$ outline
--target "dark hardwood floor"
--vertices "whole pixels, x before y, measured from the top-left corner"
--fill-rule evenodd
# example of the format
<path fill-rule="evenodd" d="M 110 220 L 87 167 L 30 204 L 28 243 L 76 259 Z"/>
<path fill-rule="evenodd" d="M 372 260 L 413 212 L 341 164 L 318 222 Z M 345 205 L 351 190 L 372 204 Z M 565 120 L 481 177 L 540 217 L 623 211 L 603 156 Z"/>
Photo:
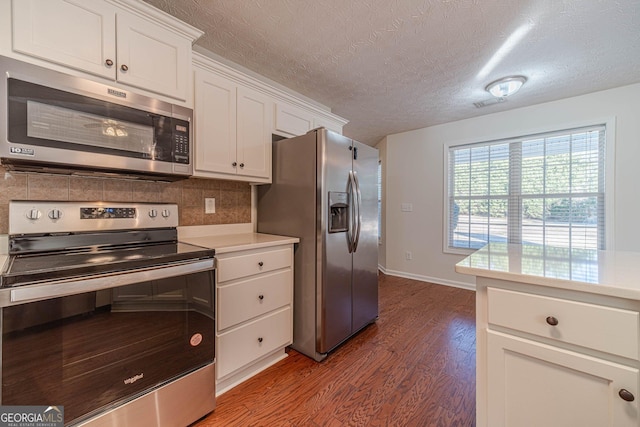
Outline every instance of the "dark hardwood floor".
<path fill-rule="evenodd" d="M 289 357 L 219 397 L 216 410 L 193 426 L 309 426 L 316 427 L 361 426 L 475 426 L 475 293 L 471 291 L 389 276 L 380 274 L 380 318 L 333 352 L 320 364 L 292 350 Z"/>

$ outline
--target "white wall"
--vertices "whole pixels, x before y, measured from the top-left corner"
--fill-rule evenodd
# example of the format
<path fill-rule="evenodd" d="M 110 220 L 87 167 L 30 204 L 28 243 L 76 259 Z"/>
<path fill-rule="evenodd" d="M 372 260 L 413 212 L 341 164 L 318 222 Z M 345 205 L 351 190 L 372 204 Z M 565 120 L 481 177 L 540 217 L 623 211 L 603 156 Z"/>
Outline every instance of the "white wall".
<path fill-rule="evenodd" d="M 383 196 L 381 204 L 381 222 L 380 226 L 381 234 L 381 239 L 378 254 L 378 265 L 384 269 L 386 263 L 386 246 L 385 242 L 386 236 L 386 198 Z M 381 183 L 383 195 L 387 192 L 385 191 L 386 183 L 386 142 L 387 138 L 385 136 L 376 146 L 379 151 L 379 157 L 381 164 Z"/>
<path fill-rule="evenodd" d="M 640 177 L 640 84 L 627 86 L 566 99 L 392 135 L 380 142 L 384 177 L 384 230 L 381 264 L 383 270 L 390 274 L 457 286 L 474 287 L 475 278 L 455 273 L 454 266 L 464 256 L 443 253 L 444 144 L 477 142 L 600 123 L 613 119 L 615 124 L 615 167 L 613 229 L 613 246 L 607 249 L 640 251 L 640 191 L 637 183 Z M 401 212 L 401 203 L 413 203 L 413 212 Z M 405 251 L 412 251 L 413 260 L 405 260 Z"/>

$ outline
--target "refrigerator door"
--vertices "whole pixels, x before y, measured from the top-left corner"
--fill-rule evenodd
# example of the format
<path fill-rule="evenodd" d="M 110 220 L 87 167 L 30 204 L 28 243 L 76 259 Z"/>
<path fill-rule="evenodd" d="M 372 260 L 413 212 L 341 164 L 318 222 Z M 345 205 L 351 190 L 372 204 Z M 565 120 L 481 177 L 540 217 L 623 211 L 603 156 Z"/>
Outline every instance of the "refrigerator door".
<path fill-rule="evenodd" d="M 353 279 L 352 283 L 353 311 L 353 332 L 357 331 L 376 319 L 378 315 L 378 208 L 377 197 L 378 150 L 357 141 L 353 141 L 354 158 L 353 163 L 353 170 L 359 187 L 360 201 L 358 212 L 359 235 L 354 236 L 357 244 L 353 255 Z"/>
<path fill-rule="evenodd" d="M 352 332 L 352 303 L 351 286 L 352 258 L 349 252 L 348 231 L 330 232 L 328 225 L 332 214 L 329 203 L 329 193 L 348 192 L 349 175 L 352 165 L 351 140 L 338 134 L 318 129 L 318 164 L 317 168 L 318 180 L 318 216 L 321 220 L 318 243 L 318 252 L 321 261 L 318 272 L 318 290 L 317 313 L 318 318 L 317 349 L 318 353 L 326 353 L 349 337 Z"/>

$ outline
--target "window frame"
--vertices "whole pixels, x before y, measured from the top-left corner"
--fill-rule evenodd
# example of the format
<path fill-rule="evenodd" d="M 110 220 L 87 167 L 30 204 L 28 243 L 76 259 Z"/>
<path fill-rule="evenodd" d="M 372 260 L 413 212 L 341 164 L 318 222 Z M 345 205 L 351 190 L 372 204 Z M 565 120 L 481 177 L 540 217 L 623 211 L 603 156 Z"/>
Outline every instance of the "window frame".
<path fill-rule="evenodd" d="M 442 243 L 443 253 L 462 255 L 468 255 L 478 250 L 473 248 L 465 248 L 449 247 L 449 241 L 450 213 L 449 196 L 450 150 L 456 146 L 471 145 L 477 146 L 518 141 L 548 134 L 570 132 L 575 129 L 601 126 L 605 127 L 604 194 L 604 203 L 605 217 L 604 221 L 605 249 L 614 249 L 614 238 L 615 196 L 614 192 L 615 186 L 615 116 L 604 119 L 587 121 L 555 126 L 551 128 L 532 129 L 517 135 L 503 135 L 493 138 L 489 137 L 480 139 L 467 139 L 447 142 L 443 143 L 443 216 Z"/>

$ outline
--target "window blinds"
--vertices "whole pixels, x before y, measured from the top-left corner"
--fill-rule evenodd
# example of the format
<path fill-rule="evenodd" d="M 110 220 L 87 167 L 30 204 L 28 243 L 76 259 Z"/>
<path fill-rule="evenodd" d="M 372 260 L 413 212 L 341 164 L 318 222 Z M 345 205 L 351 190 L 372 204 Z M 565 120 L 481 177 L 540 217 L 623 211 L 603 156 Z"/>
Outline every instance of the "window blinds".
<path fill-rule="evenodd" d="M 453 248 L 479 248 L 490 242 L 529 243 L 574 248 L 603 249 L 605 240 L 604 231 L 604 170 L 605 126 L 590 127 L 536 135 L 514 139 L 449 147 L 448 213 L 448 247 Z"/>

